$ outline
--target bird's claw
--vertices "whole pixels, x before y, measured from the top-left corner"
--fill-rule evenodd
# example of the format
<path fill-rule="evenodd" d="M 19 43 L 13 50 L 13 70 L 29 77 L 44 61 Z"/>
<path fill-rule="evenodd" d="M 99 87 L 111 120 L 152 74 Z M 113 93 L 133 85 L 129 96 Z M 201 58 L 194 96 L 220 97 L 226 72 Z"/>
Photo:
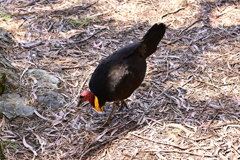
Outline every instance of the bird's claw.
<path fill-rule="evenodd" d="M 108 127 L 110 123 L 110 120 L 106 120 L 105 123 L 100 127 Z"/>
<path fill-rule="evenodd" d="M 125 101 L 121 101 L 121 104 L 118 110 L 118 111 L 122 111 L 124 107 L 128 109 L 129 109 Z"/>
<path fill-rule="evenodd" d="M 110 120 L 107 120 L 103 121 L 97 122 L 98 124 L 102 124 L 101 127 L 105 127 L 109 126 L 109 125 L 111 121 Z"/>

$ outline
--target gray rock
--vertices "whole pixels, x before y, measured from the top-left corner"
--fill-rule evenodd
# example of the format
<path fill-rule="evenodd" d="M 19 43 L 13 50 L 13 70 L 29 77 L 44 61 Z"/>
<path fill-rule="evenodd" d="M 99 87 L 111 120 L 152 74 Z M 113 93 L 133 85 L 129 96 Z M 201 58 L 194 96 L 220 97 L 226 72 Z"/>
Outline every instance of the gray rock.
<path fill-rule="evenodd" d="M 5 69 L 0 67 L 0 74 L 4 74 L 5 73 L 7 77 L 6 86 L 6 92 L 14 91 L 15 90 L 19 88 L 20 84 L 19 78 L 20 79 L 17 73 L 12 72 L 11 70 Z"/>
<path fill-rule="evenodd" d="M 40 105 L 44 105 L 49 106 L 53 109 L 57 109 L 64 106 L 66 103 L 64 96 L 63 96 L 60 94 L 56 92 L 50 91 L 46 92 L 45 92 L 38 94 L 38 101 Z"/>
<path fill-rule="evenodd" d="M 7 118 L 12 119 L 17 117 L 18 116 L 29 116 L 33 115 L 35 108 L 30 106 L 25 105 L 25 103 L 24 99 L 21 98 L 20 95 L 16 94 L 2 94 L 4 95 L 0 96 L 0 112 L 4 114 Z"/>
<path fill-rule="evenodd" d="M 2 28 L 0 26 L 0 41 L 1 43 L 0 44 L 6 46 L 11 46 L 16 43 L 14 42 L 12 36 Z"/>
<path fill-rule="evenodd" d="M 29 77 L 33 77 L 36 78 L 37 82 L 37 85 L 42 85 L 42 86 L 47 88 L 54 89 L 58 88 L 58 86 L 56 86 L 60 83 L 59 79 L 47 72 L 47 71 L 39 69 L 33 69 L 28 71 L 28 75 Z"/>
<path fill-rule="evenodd" d="M 3 69 L 4 68 L 8 67 L 12 69 L 17 69 L 15 68 L 11 65 L 11 63 L 6 59 L 5 55 L 6 57 L 6 53 L 3 48 L 6 48 L 4 47 L 8 48 L 15 44 L 15 42 L 13 40 L 12 36 L 2 28 L 0 26 L 0 47 L 1 45 L 0 50 L 0 67 L 1 65 Z M 10 50 L 11 49 L 7 49 L 9 53 Z"/>

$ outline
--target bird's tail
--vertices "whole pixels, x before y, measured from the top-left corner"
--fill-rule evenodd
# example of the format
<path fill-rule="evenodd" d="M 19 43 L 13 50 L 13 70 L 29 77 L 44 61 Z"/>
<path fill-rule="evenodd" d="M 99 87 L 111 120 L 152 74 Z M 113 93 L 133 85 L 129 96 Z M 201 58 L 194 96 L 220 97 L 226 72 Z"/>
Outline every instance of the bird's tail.
<path fill-rule="evenodd" d="M 157 46 L 162 38 L 163 38 L 166 28 L 166 26 L 162 23 L 160 24 L 155 24 L 149 29 L 145 35 L 142 40 L 142 44 L 139 46 L 138 50 L 140 54 L 144 57 L 148 57 L 149 56 L 156 51 L 157 47 Z"/>

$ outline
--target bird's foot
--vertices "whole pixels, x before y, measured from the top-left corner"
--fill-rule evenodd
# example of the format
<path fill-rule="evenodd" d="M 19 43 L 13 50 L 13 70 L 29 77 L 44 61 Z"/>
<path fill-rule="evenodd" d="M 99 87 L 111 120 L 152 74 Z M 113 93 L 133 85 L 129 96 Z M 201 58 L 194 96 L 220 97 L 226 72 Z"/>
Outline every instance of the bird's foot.
<path fill-rule="evenodd" d="M 97 122 L 98 124 L 102 124 L 101 127 L 105 127 L 109 126 L 109 125 L 111 121 L 112 120 L 107 120 L 103 121 Z"/>
<path fill-rule="evenodd" d="M 103 122 L 103 125 L 100 127 L 108 127 L 111 121 L 110 120 L 106 120 L 104 124 Z"/>
<path fill-rule="evenodd" d="M 122 99 L 121 104 L 118 110 L 119 111 L 123 110 L 124 106 L 125 107 L 128 109 L 129 109 L 125 101 L 123 100 Z"/>

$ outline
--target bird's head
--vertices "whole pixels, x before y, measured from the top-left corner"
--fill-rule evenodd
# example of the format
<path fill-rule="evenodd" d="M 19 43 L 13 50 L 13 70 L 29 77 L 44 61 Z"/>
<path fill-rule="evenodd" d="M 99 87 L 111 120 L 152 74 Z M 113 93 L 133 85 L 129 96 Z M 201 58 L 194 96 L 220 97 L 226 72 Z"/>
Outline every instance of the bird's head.
<path fill-rule="evenodd" d="M 93 107 L 98 111 L 102 111 L 103 110 L 103 106 L 99 106 L 98 98 L 90 91 L 85 91 L 80 94 L 80 99 L 78 105 L 79 106 L 82 102 L 86 101 L 90 101 L 89 102 L 92 106 Z"/>
<path fill-rule="evenodd" d="M 94 94 L 90 91 L 85 91 L 81 93 L 80 96 L 79 105 L 81 102 L 88 101 L 89 101 L 92 106 L 94 106 Z"/>

